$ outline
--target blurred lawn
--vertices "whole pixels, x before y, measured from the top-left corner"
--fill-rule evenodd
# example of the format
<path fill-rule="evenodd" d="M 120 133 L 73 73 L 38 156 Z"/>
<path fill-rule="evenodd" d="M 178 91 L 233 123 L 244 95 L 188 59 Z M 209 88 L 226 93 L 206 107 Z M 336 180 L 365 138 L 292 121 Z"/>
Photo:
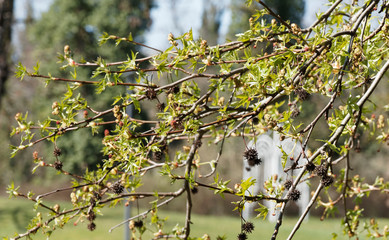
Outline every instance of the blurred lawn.
<path fill-rule="evenodd" d="M 76 226 L 73 225 L 74 219 L 63 229 L 54 232 L 50 239 L 59 240 L 82 239 L 106 240 L 107 239 L 123 239 L 124 232 L 123 227 L 115 229 L 112 233 L 108 233 L 108 229 L 115 225 L 123 220 L 123 206 L 106 209 L 103 211 L 104 216 L 98 216 L 96 220 L 96 230 L 92 232 L 87 229 L 87 223 L 80 223 Z M 29 219 L 35 215 L 33 211 L 31 202 L 21 199 L 10 199 L 2 197 L 0 200 L 0 237 L 10 237 L 16 232 L 23 233 L 28 223 Z M 193 215 L 192 220 L 193 224 L 191 230 L 193 236 L 200 237 L 207 233 L 210 235 L 211 239 L 215 239 L 218 235 L 227 237 L 227 239 L 235 239 L 240 230 L 240 222 L 239 218 L 228 217 L 224 216 L 213 216 Z M 338 239 L 347 239 L 341 234 L 340 219 L 330 219 L 323 222 L 315 218 L 310 218 L 309 221 L 304 222 L 294 239 L 302 240 L 306 239 L 323 240 L 332 239 L 332 232 L 337 232 L 339 236 Z M 248 236 L 248 239 L 270 239 L 272 233 L 274 228 L 274 223 L 260 220 L 254 220 L 255 228 L 254 232 Z M 287 218 L 283 222 L 278 239 L 286 239 L 290 231 L 293 227 L 297 219 L 293 218 Z M 160 217 L 168 217 L 171 222 L 178 223 L 183 227 L 185 216 L 181 213 L 160 211 Z M 39 233 L 31 237 L 34 239 L 47 239 L 44 235 Z M 380 219 L 380 225 L 389 224 L 389 219 Z M 148 230 L 148 234 L 143 239 L 152 239 L 152 232 Z M 174 225 L 166 224 L 164 228 L 168 231 L 172 229 Z"/>

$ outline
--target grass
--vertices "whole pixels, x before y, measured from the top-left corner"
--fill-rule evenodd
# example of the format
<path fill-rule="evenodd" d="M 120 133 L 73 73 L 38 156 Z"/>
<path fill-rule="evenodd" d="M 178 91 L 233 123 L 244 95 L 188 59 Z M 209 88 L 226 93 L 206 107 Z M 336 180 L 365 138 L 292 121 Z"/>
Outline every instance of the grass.
<path fill-rule="evenodd" d="M 112 233 L 107 233 L 110 228 L 123 220 L 123 207 L 119 207 L 106 209 L 103 212 L 104 216 L 98 216 L 96 220 L 96 230 L 92 232 L 87 229 L 87 223 L 80 223 L 74 226 L 72 221 L 62 229 L 55 231 L 52 235 L 50 239 L 60 240 L 79 239 L 92 239 L 96 240 L 117 239 L 123 239 L 124 232 L 123 226 L 114 230 Z M 25 226 L 27 226 L 29 219 L 35 215 L 30 202 L 20 199 L 14 199 L 0 198 L 0 237 L 11 236 L 16 232 L 21 233 L 25 232 Z M 193 215 L 192 220 L 193 224 L 191 228 L 191 232 L 193 236 L 200 237 L 207 233 L 210 235 L 211 239 L 216 239 L 217 236 L 224 236 L 228 239 L 235 239 L 240 230 L 240 222 L 239 218 L 220 216 L 215 216 Z M 340 223 L 340 219 L 330 219 L 323 222 L 316 218 L 310 218 L 308 221 L 304 222 L 294 238 L 299 240 L 310 239 L 320 240 L 331 239 L 333 231 L 337 233 L 342 240 Z M 255 228 L 253 233 L 248 236 L 248 239 L 270 239 L 274 228 L 274 223 L 270 222 L 254 219 Z M 173 224 L 166 224 L 164 229 L 170 230 L 174 227 L 173 223 L 178 223 L 181 227 L 185 218 L 183 213 L 160 211 L 160 217 L 167 217 Z M 278 239 L 286 239 L 297 219 L 295 218 L 286 218 L 283 222 Z M 46 236 L 39 233 L 33 236 L 33 239 L 46 239 Z M 146 236 L 142 239 L 152 239 L 152 233 L 148 230 Z M 380 225 L 389 223 L 389 219 L 382 219 Z"/>

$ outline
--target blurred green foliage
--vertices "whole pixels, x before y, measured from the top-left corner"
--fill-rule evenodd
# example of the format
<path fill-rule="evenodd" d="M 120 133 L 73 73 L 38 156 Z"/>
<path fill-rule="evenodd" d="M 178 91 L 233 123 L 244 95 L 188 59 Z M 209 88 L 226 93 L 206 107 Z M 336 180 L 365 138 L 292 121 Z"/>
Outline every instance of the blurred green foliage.
<path fill-rule="evenodd" d="M 77 61 L 95 62 L 100 58 L 113 62 L 131 55 L 133 51 L 137 51 L 138 47 L 131 43 L 117 45 L 111 41 L 101 46 L 97 43 L 103 33 L 107 33 L 125 37 L 131 34 L 135 41 L 143 41 L 143 34 L 151 24 L 150 11 L 153 5 L 151 0 L 140 1 L 132 0 L 90 0 L 68 1 L 55 0 L 48 11 L 43 13 L 41 17 L 31 24 L 27 25 L 28 44 L 33 47 L 32 56 L 27 55 L 22 58 L 38 58 L 41 66 L 39 73 L 45 74 L 49 72 L 53 75 L 64 77 L 70 77 L 86 81 L 92 73 L 92 69 L 81 69 L 73 72 L 73 76 L 59 67 L 64 64 L 60 62 L 66 45 L 70 47 L 70 55 Z M 67 169 L 78 173 L 82 172 L 85 168 L 94 169 L 101 160 L 102 154 L 95 150 L 102 147 L 101 141 L 91 136 L 87 130 L 66 135 L 64 139 L 57 142 L 57 147 L 61 149 L 63 158 Z M 51 113 L 49 108 L 54 103 L 54 97 L 67 91 L 67 84 L 60 86 L 49 85 L 45 87 L 37 81 L 30 90 L 35 92 L 27 105 L 31 104 L 30 108 L 36 117 L 41 119 Z M 113 96 L 125 93 L 126 89 L 111 88 L 98 95 L 94 95 L 92 87 L 86 86 L 81 91 L 87 102 L 93 102 L 95 110 L 100 111 L 110 106 Z M 9 163 L 13 172 L 18 173 L 15 180 L 24 181 L 31 177 L 30 166 L 31 152 L 20 156 Z M 55 147 L 51 144 L 46 144 L 40 150 L 41 154 L 52 158 L 47 159 L 50 163 L 55 159 L 52 153 Z M 124 75 L 122 81 L 131 81 L 131 75 Z M 99 132 L 100 136 L 103 136 L 104 132 Z M 113 119 L 103 118 L 108 121 Z M 25 165 L 19 165 L 22 161 Z M 49 178 L 54 177 L 50 174 Z"/>

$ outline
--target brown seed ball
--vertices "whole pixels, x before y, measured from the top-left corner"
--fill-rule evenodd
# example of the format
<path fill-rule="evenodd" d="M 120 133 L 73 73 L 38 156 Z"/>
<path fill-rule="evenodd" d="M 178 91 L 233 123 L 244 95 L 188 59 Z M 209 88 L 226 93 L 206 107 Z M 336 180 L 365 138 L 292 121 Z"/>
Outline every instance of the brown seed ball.
<path fill-rule="evenodd" d="M 256 149 L 254 148 L 249 148 L 244 152 L 244 156 L 248 162 L 249 166 L 253 167 L 252 166 L 258 165 L 263 161 L 259 158 L 258 157 L 258 153 Z"/>
<path fill-rule="evenodd" d="M 324 186 L 327 187 L 331 185 L 334 181 L 334 178 L 331 176 L 325 175 L 327 176 L 323 176 L 321 180 Z"/>
<path fill-rule="evenodd" d="M 90 231 L 94 231 L 96 227 L 95 223 L 94 222 L 90 222 L 92 223 L 89 223 L 87 227 Z"/>
<path fill-rule="evenodd" d="M 293 190 L 289 193 L 288 198 L 290 200 L 295 201 L 299 200 L 301 194 L 299 190 L 295 189 Z"/>
<path fill-rule="evenodd" d="M 324 165 L 320 165 L 316 167 L 315 170 L 315 171 L 317 175 L 318 176 L 322 177 L 327 175 L 327 169 Z"/>
<path fill-rule="evenodd" d="M 58 171 L 62 169 L 63 165 L 64 164 L 60 161 L 58 160 L 53 163 L 55 164 L 53 164 L 55 169 L 58 170 Z"/>
<path fill-rule="evenodd" d="M 288 180 L 284 183 L 284 187 L 288 190 L 289 190 L 293 183 L 292 180 Z"/>
<path fill-rule="evenodd" d="M 238 240 L 246 240 L 247 238 L 247 234 L 245 233 L 239 233 L 238 236 Z"/>
<path fill-rule="evenodd" d="M 244 222 L 246 223 L 242 224 L 242 231 L 246 233 L 251 233 L 254 229 L 254 224 L 251 222 Z"/>

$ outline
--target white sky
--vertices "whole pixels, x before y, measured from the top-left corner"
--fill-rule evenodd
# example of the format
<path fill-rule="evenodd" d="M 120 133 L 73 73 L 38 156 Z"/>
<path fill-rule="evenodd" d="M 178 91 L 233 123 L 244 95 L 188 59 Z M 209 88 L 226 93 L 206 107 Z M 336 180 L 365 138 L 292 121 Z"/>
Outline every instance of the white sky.
<path fill-rule="evenodd" d="M 190 1 L 186 0 L 155 0 L 156 8 L 152 9 L 151 16 L 153 19 L 153 23 L 145 38 L 147 40 L 146 44 L 159 49 L 163 49 L 169 46 L 167 39 L 167 35 L 171 32 L 176 35 L 181 34 L 192 28 L 195 36 L 198 31 L 201 27 L 201 17 L 203 5 L 212 0 L 194 0 Z M 313 22 L 315 18 L 315 13 L 319 10 L 323 12 L 328 7 L 324 5 L 328 0 L 305 0 L 305 10 L 303 25 L 306 26 Z M 25 18 L 28 0 L 15 0 L 15 19 L 21 19 Z M 41 12 L 48 10 L 49 7 L 52 0 L 30 0 L 33 4 L 34 11 L 38 17 Z M 231 16 L 229 11 L 225 11 L 225 13 L 222 17 L 221 35 L 226 34 Z M 217 0 L 220 7 L 225 7 L 229 4 L 230 0 Z M 175 16 L 171 10 L 174 2 L 177 8 L 176 13 L 179 13 L 179 16 Z"/>
<path fill-rule="evenodd" d="M 309 26 L 311 22 L 312 24 L 316 18 L 316 14 L 318 11 L 323 12 L 327 10 L 328 8 L 329 7 L 324 4 L 328 3 L 328 0 L 305 0 L 305 10 L 303 22 L 304 27 Z"/>
<path fill-rule="evenodd" d="M 154 20 L 150 30 L 149 31 L 146 36 L 147 44 L 158 49 L 166 49 L 169 45 L 167 38 L 168 34 L 171 32 L 175 35 L 181 34 L 186 31 L 192 28 L 195 35 L 201 27 L 201 17 L 203 6 L 206 2 L 212 0 L 198 0 L 192 1 L 182 0 L 156 0 L 158 7 L 151 10 L 151 15 Z M 328 8 L 325 4 L 328 0 L 305 0 L 305 12 L 302 25 L 307 26 L 316 19 L 315 13 L 319 10 L 323 12 Z M 226 12 L 223 16 L 223 18 L 221 29 L 221 36 L 227 32 L 231 16 L 230 11 Z M 178 22 L 175 20 L 171 10 L 171 3 L 172 1 L 176 2 L 178 10 L 176 12 L 180 13 L 180 18 Z M 231 0 L 219 0 L 221 4 L 228 5 Z"/>

